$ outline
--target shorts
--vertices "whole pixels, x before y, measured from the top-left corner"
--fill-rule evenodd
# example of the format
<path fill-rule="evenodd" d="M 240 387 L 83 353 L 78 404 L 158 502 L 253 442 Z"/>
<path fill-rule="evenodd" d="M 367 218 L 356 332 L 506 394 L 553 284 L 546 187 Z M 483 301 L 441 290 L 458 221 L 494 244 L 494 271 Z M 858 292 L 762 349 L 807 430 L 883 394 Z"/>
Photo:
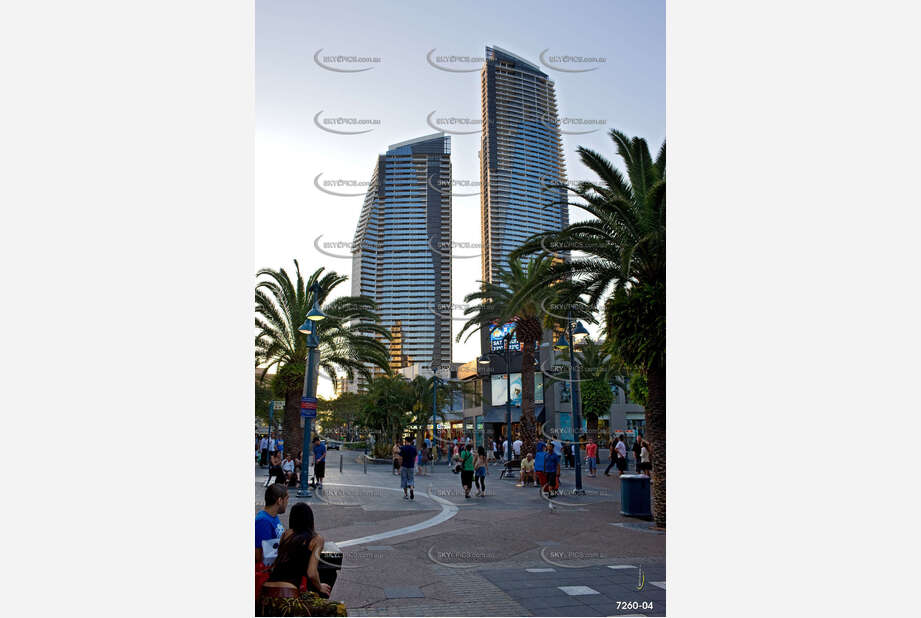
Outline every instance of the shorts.
<path fill-rule="evenodd" d="M 325 474 L 325 460 L 314 464 L 314 475 L 316 479 L 320 479 L 324 478 Z"/>
<path fill-rule="evenodd" d="M 481 466 L 477 468 L 476 467 L 475 476 L 480 477 L 485 477 L 486 475 L 486 468 L 483 466 Z"/>
<path fill-rule="evenodd" d="M 558 475 L 557 471 L 549 472 L 545 472 L 545 482 L 541 485 L 550 485 L 548 486 L 553 489 L 559 486 L 558 479 Z"/>
<path fill-rule="evenodd" d="M 617 468 L 620 472 L 624 472 L 626 469 L 626 459 L 627 458 L 618 456 L 616 463 Z"/>
<path fill-rule="evenodd" d="M 401 480 L 401 489 L 405 489 L 407 488 L 414 487 L 414 468 L 402 467 L 400 472 Z"/>
<path fill-rule="evenodd" d="M 535 470 L 535 474 L 537 478 L 538 483 L 542 486 L 547 483 L 546 482 L 546 476 L 543 470 Z"/>
<path fill-rule="evenodd" d="M 590 471 L 594 471 L 596 468 L 597 463 L 594 457 L 587 457 L 588 467 Z"/>
<path fill-rule="evenodd" d="M 473 470 L 461 470 L 461 477 L 462 485 L 467 486 L 473 485 L 472 484 L 474 472 Z"/>

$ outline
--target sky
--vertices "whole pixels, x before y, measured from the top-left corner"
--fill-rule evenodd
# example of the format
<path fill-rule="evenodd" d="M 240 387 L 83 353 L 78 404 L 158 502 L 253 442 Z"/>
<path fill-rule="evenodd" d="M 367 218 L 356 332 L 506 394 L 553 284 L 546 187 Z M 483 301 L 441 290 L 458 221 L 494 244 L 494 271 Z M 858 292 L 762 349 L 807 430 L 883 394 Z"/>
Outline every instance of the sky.
<path fill-rule="evenodd" d="M 593 178 L 576 156 L 578 146 L 594 149 L 621 166 L 607 131 L 612 128 L 647 139 L 654 156 L 665 137 L 665 1 L 505 2 L 312 2 L 305 0 L 256 0 L 255 269 L 266 267 L 292 269 L 296 258 L 304 275 L 320 267 L 351 274 L 350 245 L 375 159 L 395 143 L 445 130 L 452 142 L 454 261 L 452 287 L 455 318 L 462 318 L 465 295 L 476 290 L 480 276 L 479 166 L 480 70 L 487 45 L 497 45 L 539 66 L 554 81 L 563 130 L 564 153 L 569 181 Z M 476 335 L 453 346 L 453 361 L 466 363 L 479 353 Z M 571 208 L 570 221 L 586 218 L 582 210 Z M 350 281 L 340 285 L 335 295 L 350 294 Z M 329 397 L 332 388 L 320 381 L 319 394 Z M 464 321 L 454 320 L 455 337 Z"/>

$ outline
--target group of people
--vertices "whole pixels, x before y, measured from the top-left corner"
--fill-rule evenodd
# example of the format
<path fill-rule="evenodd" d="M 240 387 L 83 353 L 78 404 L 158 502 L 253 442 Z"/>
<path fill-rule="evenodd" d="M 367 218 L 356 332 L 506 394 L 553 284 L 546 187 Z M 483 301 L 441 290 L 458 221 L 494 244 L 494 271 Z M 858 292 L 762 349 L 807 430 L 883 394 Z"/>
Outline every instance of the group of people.
<path fill-rule="evenodd" d="M 273 455 L 277 453 L 280 457 L 284 450 L 284 440 L 276 437 L 275 431 L 269 434 L 256 435 L 256 451 L 255 455 L 261 467 L 266 467 L 270 462 Z"/>
<path fill-rule="evenodd" d="M 610 476 L 609 472 L 612 467 L 616 466 L 618 470 L 618 476 L 622 476 L 627 469 L 627 447 L 625 437 L 621 434 L 612 438 L 609 444 L 610 452 L 610 461 L 604 473 L 606 476 Z M 652 450 L 651 445 L 640 432 L 632 447 L 635 461 L 635 469 L 638 474 L 645 474 L 651 476 L 652 462 Z"/>
<path fill-rule="evenodd" d="M 561 464 L 563 459 L 557 449 L 561 449 L 559 443 L 554 441 L 544 442 L 542 438 L 536 445 L 536 453 L 527 452 L 525 457 L 520 461 L 520 485 L 524 487 L 531 486 L 540 487 L 542 492 L 550 497 L 557 495 L 559 490 L 559 479 Z"/>
<path fill-rule="evenodd" d="M 347 616 L 344 604 L 329 600 L 331 587 L 320 580 L 319 571 L 320 557 L 325 540 L 317 533 L 312 508 L 301 501 L 291 508 L 287 530 L 279 517 L 286 512 L 289 499 L 288 489 L 282 484 L 276 483 L 266 488 L 264 506 L 255 516 L 256 616 Z"/>
<path fill-rule="evenodd" d="M 299 487 L 303 451 L 299 451 L 296 456 L 289 452 L 285 453 L 279 448 L 268 453 L 268 484 L 282 484 L 289 487 Z M 327 450 L 325 445 L 318 436 L 314 436 L 312 443 L 312 450 L 314 458 L 314 481 L 317 488 L 322 489 L 323 480 L 325 476 L 325 467 Z M 283 443 L 280 439 L 278 442 Z"/>

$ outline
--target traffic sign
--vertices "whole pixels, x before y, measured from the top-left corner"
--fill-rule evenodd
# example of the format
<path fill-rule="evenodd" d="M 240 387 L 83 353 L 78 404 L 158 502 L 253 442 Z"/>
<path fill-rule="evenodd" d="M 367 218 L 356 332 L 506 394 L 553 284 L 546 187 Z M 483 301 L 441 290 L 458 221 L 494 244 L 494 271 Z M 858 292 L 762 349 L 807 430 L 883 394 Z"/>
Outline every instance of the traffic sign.
<path fill-rule="evenodd" d="M 317 414 L 317 408 L 318 400 L 313 397 L 302 397 L 301 402 L 301 416 L 307 418 L 316 418 Z"/>

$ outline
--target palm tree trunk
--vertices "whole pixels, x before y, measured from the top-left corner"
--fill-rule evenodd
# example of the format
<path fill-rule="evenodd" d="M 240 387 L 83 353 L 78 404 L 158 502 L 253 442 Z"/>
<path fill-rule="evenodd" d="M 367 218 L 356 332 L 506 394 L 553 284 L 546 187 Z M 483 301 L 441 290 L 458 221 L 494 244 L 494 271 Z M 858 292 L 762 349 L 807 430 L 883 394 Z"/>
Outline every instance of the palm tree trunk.
<path fill-rule="evenodd" d="M 535 341 L 522 341 L 522 411 L 520 425 L 520 438 L 522 442 L 521 454 L 523 458 L 528 452 L 536 453 L 537 433 L 537 425 L 534 413 L 535 402 L 534 353 Z"/>
<path fill-rule="evenodd" d="M 653 510 L 654 519 L 657 526 L 664 528 L 666 524 L 666 372 L 664 367 L 647 367 L 648 400 L 645 408 L 646 430 L 647 438 L 652 446 L 652 464 L 653 474 L 652 478 Z"/>
<path fill-rule="evenodd" d="M 300 407 L 301 389 L 297 384 L 285 391 L 285 411 L 283 428 L 283 432 L 285 444 L 285 451 L 291 453 L 296 456 L 299 451 L 303 449 L 303 432 L 300 426 Z"/>

